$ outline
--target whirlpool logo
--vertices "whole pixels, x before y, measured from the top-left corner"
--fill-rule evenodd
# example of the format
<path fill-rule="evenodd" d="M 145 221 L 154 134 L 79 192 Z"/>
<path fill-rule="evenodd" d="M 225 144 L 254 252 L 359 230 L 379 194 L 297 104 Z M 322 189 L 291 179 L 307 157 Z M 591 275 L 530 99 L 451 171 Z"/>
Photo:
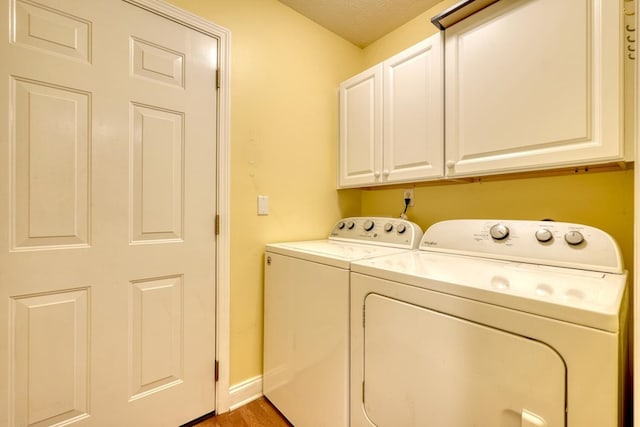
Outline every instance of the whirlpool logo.
<path fill-rule="evenodd" d="M 437 246 L 438 244 L 438 242 L 434 241 L 423 241 L 423 246 Z"/>

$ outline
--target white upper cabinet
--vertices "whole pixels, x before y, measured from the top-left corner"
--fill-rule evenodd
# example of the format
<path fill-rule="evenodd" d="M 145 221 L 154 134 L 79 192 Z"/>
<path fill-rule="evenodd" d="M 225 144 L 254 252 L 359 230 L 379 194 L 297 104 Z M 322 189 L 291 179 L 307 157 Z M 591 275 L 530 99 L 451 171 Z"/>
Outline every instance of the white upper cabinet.
<path fill-rule="evenodd" d="M 439 33 L 346 81 L 340 85 L 340 146 L 339 187 L 351 187 L 426 180 L 443 176 L 443 136 L 444 132 L 443 101 L 443 69 L 442 40 Z"/>
<path fill-rule="evenodd" d="M 593 164 L 624 160 L 621 31 L 621 0 L 502 0 L 447 29 L 445 45 L 446 175 L 452 177 L 544 169 L 583 164 Z"/>
<path fill-rule="evenodd" d="M 443 177 L 444 108 L 443 103 L 443 63 L 441 34 L 436 34 L 428 39 L 392 57 L 383 63 L 384 72 L 383 153 L 383 180 L 391 182 Z"/>
<path fill-rule="evenodd" d="M 382 64 L 379 64 L 351 78 L 340 85 L 340 129 L 339 162 L 339 187 L 358 186 L 369 185 L 378 181 L 381 175 L 382 163 Z"/>

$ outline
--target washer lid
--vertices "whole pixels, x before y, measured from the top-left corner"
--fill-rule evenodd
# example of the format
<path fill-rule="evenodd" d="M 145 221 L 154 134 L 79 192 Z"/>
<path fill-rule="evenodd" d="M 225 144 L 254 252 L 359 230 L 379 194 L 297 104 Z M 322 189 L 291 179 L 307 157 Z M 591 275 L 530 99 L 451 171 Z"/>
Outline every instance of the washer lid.
<path fill-rule="evenodd" d="M 613 332 L 619 331 L 619 317 L 627 280 L 627 273 L 616 274 L 530 264 L 424 251 L 411 251 L 406 253 L 352 262 L 351 271 L 427 289 L 573 323 Z"/>
<path fill-rule="evenodd" d="M 265 247 L 267 252 L 273 252 L 285 255 L 334 266 L 340 268 L 349 269 L 352 261 L 369 258 L 394 254 L 404 252 L 407 250 L 392 247 L 363 244 L 329 240 L 315 240 L 309 241 L 290 242 L 269 244 Z"/>

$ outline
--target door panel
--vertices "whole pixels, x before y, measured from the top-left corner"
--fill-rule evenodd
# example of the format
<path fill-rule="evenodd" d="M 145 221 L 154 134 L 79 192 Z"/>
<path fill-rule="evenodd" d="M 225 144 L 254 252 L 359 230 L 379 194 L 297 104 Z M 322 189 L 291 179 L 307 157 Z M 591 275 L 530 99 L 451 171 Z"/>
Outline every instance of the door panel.
<path fill-rule="evenodd" d="M 89 244 L 89 136 L 90 93 L 12 76 L 11 85 L 10 112 L 14 118 L 13 136 L 10 143 L 12 172 L 10 193 L 13 199 L 11 216 L 12 250 L 31 250 L 46 247 L 84 246 Z"/>
<path fill-rule="evenodd" d="M 184 127 L 184 115 L 178 112 L 156 109 L 133 103 L 131 107 L 132 111 L 132 163 L 131 172 L 133 180 L 132 191 L 132 241 L 137 242 L 150 242 L 155 240 L 170 239 L 181 240 L 183 227 L 183 199 L 184 177 L 183 173 L 184 149 L 183 131 Z"/>
<path fill-rule="evenodd" d="M 129 301 L 130 300 L 131 315 L 129 319 L 129 328 L 131 332 L 131 382 L 130 399 L 136 399 L 144 397 L 149 392 L 174 385 L 182 381 L 184 360 L 181 345 L 183 338 L 182 328 L 183 306 L 182 294 L 183 290 L 183 276 L 178 276 L 131 282 Z"/>
<path fill-rule="evenodd" d="M 89 290 L 85 288 L 45 294 L 12 298 L 10 302 L 12 315 L 9 324 L 9 329 L 13 331 L 13 339 L 10 347 L 11 355 L 9 363 L 10 370 L 13 374 L 13 394 L 11 398 L 14 411 L 14 425 L 48 425 L 76 418 L 85 418 L 88 411 L 90 390 L 88 386 L 90 359 L 90 350 L 87 335 L 89 327 Z"/>
<path fill-rule="evenodd" d="M 7 208 L 0 210 L 0 299 L 0 341 L 9 343 L 0 354 L 0 426 L 47 425 L 62 423 L 86 426 L 125 425 L 177 426 L 214 410 L 215 308 L 215 237 L 213 225 L 216 207 L 217 40 L 119 0 L 88 2 L 80 0 L 10 0 L 9 7 L 0 8 L 1 27 L 11 39 L 0 44 L 0 53 L 6 59 L 0 66 L 7 83 L 0 86 L 0 118 L 0 163 L 8 166 L 0 176 L 0 199 Z"/>
<path fill-rule="evenodd" d="M 69 14 L 62 10 L 55 9 L 44 3 L 40 4 L 35 2 L 18 0 L 10 3 L 14 10 L 16 24 L 12 33 L 12 42 L 40 49 L 49 53 L 60 54 L 86 62 L 91 62 L 90 54 L 91 50 L 91 22 Z"/>

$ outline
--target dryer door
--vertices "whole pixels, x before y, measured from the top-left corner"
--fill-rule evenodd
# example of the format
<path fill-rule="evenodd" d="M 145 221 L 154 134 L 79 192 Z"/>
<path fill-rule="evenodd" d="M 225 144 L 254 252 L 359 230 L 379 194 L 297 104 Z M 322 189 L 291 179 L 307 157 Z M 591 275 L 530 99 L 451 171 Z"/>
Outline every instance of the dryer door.
<path fill-rule="evenodd" d="M 378 427 L 417 426 L 565 426 L 566 386 L 566 369 L 562 358 L 550 347 L 540 342 L 376 294 L 370 294 L 365 298 L 364 347 L 364 409 L 371 422 Z"/>

